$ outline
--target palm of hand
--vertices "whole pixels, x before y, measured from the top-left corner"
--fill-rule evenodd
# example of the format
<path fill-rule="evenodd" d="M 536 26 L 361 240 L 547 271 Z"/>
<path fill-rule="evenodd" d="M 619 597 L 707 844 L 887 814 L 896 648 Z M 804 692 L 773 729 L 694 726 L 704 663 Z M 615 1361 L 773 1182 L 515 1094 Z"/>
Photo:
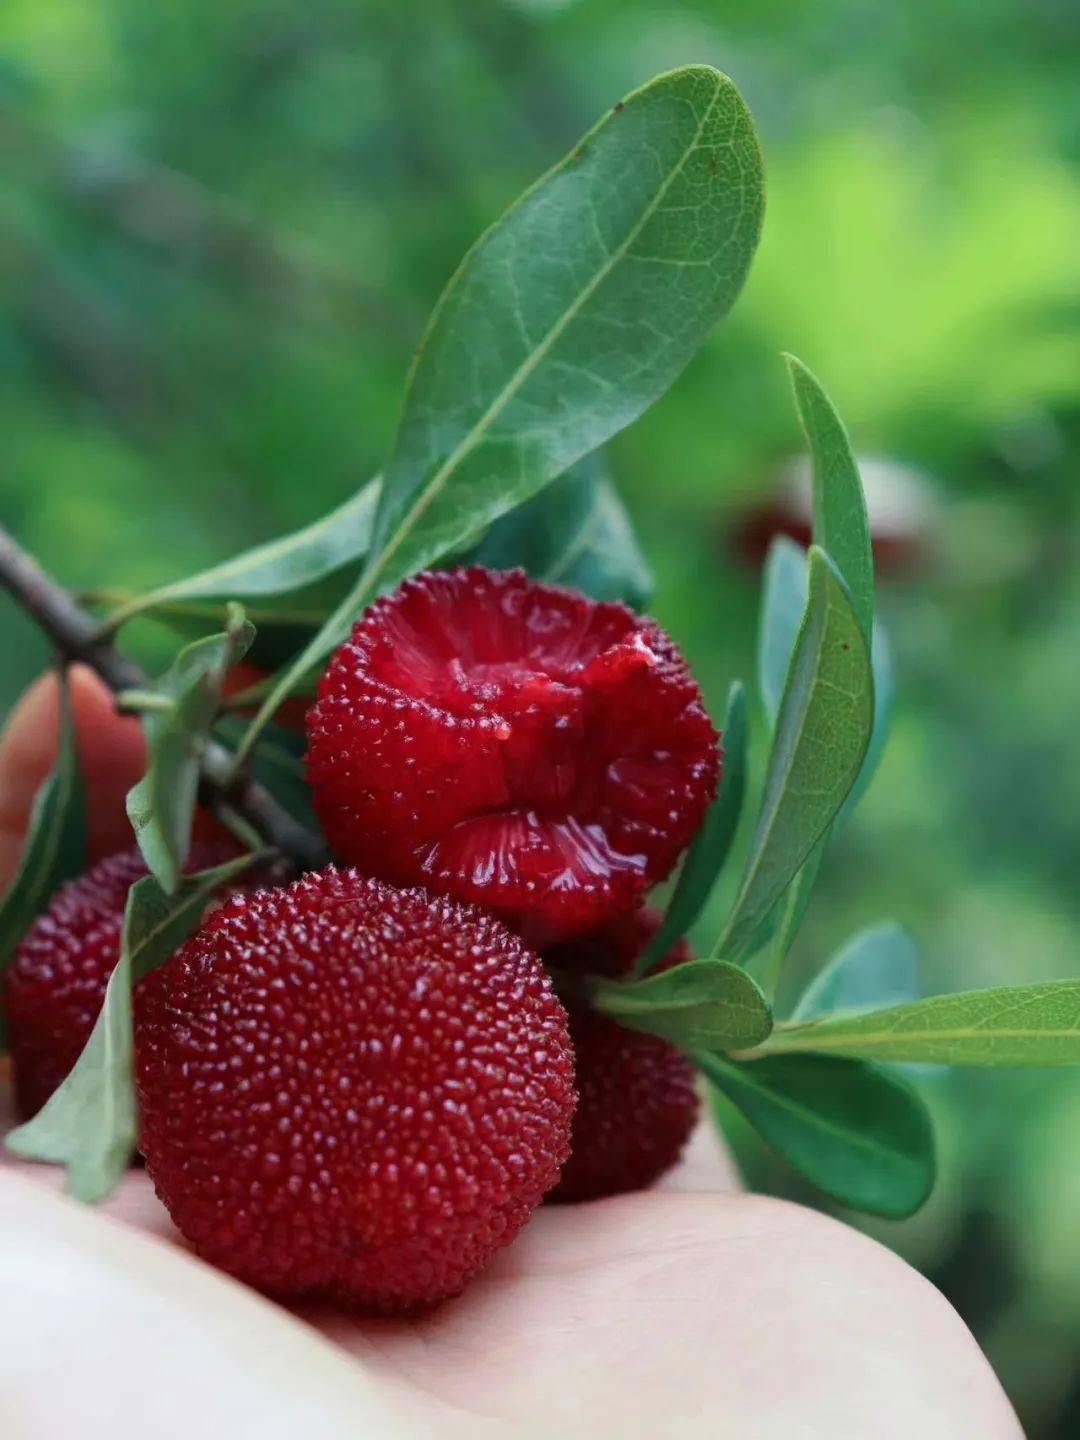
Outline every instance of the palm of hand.
<path fill-rule="evenodd" d="M 887 1440 L 891 1437 L 1016 1437 L 1020 1433 L 994 1378 L 959 1319 L 931 1286 L 876 1243 L 800 1207 L 740 1194 L 710 1136 L 698 1135 L 691 1158 L 662 1189 L 583 1206 L 544 1208 L 459 1300 L 414 1321 L 371 1321 L 326 1308 L 302 1310 L 298 1319 L 214 1272 L 182 1249 L 143 1171 L 131 1171 L 108 1209 L 121 1226 L 42 1192 L 58 1187 L 55 1171 L 7 1162 L 0 1171 L 0 1274 L 5 1276 L 6 1403 L 16 1422 L 8 1440 L 53 1440 L 80 1425 L 84 1434 L 180 1436 L 200 1426 L 235 1437 L 366 1433 L 383 1437 L 657 1436 L 816 1437 Z M 88 1433 L 86 1416 L 111 1417 Z M 68 1380 L 56 1388 L 57 1359 Z"/>

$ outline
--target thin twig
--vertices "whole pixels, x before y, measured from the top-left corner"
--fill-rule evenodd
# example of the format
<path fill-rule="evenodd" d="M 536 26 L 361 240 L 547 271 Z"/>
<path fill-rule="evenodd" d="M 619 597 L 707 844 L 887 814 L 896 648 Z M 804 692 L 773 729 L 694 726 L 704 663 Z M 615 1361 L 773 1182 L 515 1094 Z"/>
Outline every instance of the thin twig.
<path fill-rule="evenodd" d="M 0 582 L 51 639 L 66 660 L 87 664 L 115 694 L 148 689 L 149 682 L 141 668 L 100 636 L 96 620 L 25 551 L 4 528 L 0 526 Z M 201 792 L 210 809 L 242 817 L 265 842 L 302 869 L 315 868 L 326 861 L 325 847 L 319 839 L 289 815 L 266 788 L 246 775 L 234 776 L 234 757 L 226 747 L 213 740 L 206 746 L 201 767 Z"/>

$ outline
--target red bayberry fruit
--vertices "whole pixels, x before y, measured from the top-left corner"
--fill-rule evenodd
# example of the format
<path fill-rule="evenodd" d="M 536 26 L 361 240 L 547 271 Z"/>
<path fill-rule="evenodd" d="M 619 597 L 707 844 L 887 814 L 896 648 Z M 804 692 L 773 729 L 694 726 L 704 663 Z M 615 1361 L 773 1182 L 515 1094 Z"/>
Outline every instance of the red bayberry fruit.
<path fill-rule="evenodd" d="M 349 862 L 395 883 L 414 883 L 492 908 L 536 944 L 585 933 L 636 902 L 645 889 L 668 873 L 696 830 L 718 783 L 718 740 L 692 676 L 671 640 L 659 627 L 617 604 L 593 602 L 581 594 L 530 582 L 522 571 L 494 572 L 478 567 L 417 576 L 370 608 L 332 659 L 308 719 L 308 770 L 319 815 L 333 847 Z"/>
<path fill-rule="evenodd" d="M 549 1199 L 558 1202 L 582 1201 L 646 1188 L 675 1164 L 697 1119 L 699 1105 L 693 1065 L 677 1048 L 659 1037 L 632 1031 L 586 1007 L 570 1006 L 570 1032 L 575 1051 L 578 1103 L 571 1134 L 571 1154 Z M 546 957 L 554 967 L 614 977 L 624 973 L 655 932 L 660 918 L 655 911 L 644 909 L 620 918 L 600 935 L 552 949 Z M 683 940 L 670 950 L 659 968 L 667 968 L 693 958 Z"/>
<path fill-rule="evenodd" d="M 570 942 L 553 946 L 545 951 L 544 957 L 553 967 L 578 974 L 591 974 L 614 980 L 626 974 L 659 929 L 662 917 L 659 911 L 649 905 L 640 907 L 620 913 L 599 930 Z M 679 939 L 652 969 L 665 970 L 694 959 L 693 952 L 687 940 Z"/>
<path fill-rule="evenodd" d="M 133 848 L 102 859 L 80 878 L 59 888 L 47 909 L 33 922 L 17 949 L 3 984 L 3 1008 L 8 1028 L 16 1105 L 24 1118 L 35 1114 L 65 1079 L 88 1040 L 101 1007 L 107 983 L 118 960 L 125 905 L 130 887 L 149 872 L 139 851 Z M 236 853 L 235 846 L 200 843 L 193 846 L 187 869 L 194 870 L 218 864 Z"/>
<path fill-rule="evenodd" d="M 565 1013 L 538 958 L 493 917 L 417 890 L 402 891 L 331 866 L 288 887 L 233 896 L 166 964 L 146 979 L 136 997 L 136 1076 L 143 1154 L 157 1190 L 179 1228 L 203 1257 L 272 1294 L 329 1296 L 384 1314 L 424 1307 L 459 1292 L 473 1272 L 515 1235 L 556 1179 L 565 1156 L 574 1101 L 572 1057 Z"/>

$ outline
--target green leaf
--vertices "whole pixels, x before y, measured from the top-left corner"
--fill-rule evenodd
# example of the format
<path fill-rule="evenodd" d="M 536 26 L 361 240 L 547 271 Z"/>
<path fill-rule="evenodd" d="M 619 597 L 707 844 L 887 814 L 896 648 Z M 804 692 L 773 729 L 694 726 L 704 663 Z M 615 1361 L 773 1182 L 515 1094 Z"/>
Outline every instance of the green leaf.
<path fill-rule="evenodd" d="M 735 682 L 730 688 L 723 729 L 724 769 L 720 793 L 708 812 L 685 858 L 676 887 L 662 922 L 653 939 L 638 958 L 632 972 L 635 977 L 646 975 L 689 930 L 699 915 L 730 852 L 736 831 L 744 797 L 746 774 L 746 697 L 742 682 Z"/>
<path fill-rule="evenodd" d="M 865 637 L 874 640 L 873 660 L 875 719 L 866 761 L 844 806 L 848 814 L 865 789 L 880 756 L 887 731 L 892 694 L 889 654 L 882 634 L 874 629 L 874 580 L 872 542 L 861 480 L 844 425 L 816 378 L 800 361 L 788 354 L 786 360 L 798 413 L 811 450 L 813 472 L 814 540 L 831 558 L 849 590 L 854 610 Z M 767 712 L 775 725 L 794 638 L 794 610 L 799 596 L 806 593 L 805 559 L 791 541 L 775 541 L 767 566 L 759 655 L 761 689 Z M 788 951 L 806 913 L 830 838 L 828 830 L 812 851 L 786 893 L 763 966 L 767 992 L 774 993 Z"/>
<path fill-rule="evenodd" d="M 873 637 L 874 723 L 867 756 L 842 813 L 849 814 L 867 786 L 881 755 L 888 729 L 892 697 L 892 674 L 888 649 L 882 632 L 874 624 L 874 580 L 872 542 L 860 476 L 843 423 L 817 380 L 801 362 L 789 355 L 786 359 L 798 413 L 810 447 L 813 467 L 814 542 L 828 553 L 849 590 L 855 613 L 866 639 Z M 795 607 L 806 592 L 806 563 L 800 549 L 782 537 L 774 543 L 767 562 L 759 652 L 760 686 L 767 713 L 775 726 L 796 628 Z M 767 992 L 774 993 L 786 956 L 806 913 L 831 833 L 826 831 L 787 890 L 761 967 Z"/>
<path fill-rule="evenodd" d="M 218 706 L 226 673 L 245 653 L 255 632 L 238 607 L 231 606 L 227 631 L 185 646 L 153 692 L 168 704 L 162 709 L 147 709 L 142 717 L 148 752 L 146 773 L 127 795 L 127 809 L 140 849 L 150 870 L 169 894 L 176 890 L 187 856 L 199 782 L 199 767 Z"/>
<path fill-rule="evenodd" d="M 57 758 L 53 768 L 36 795 L 19 867 L 0 905 L 0 974 L 7 966 L 15 950 L 32 921 L 44 909 L 58 886 L 85 870 L 86 842 L 85 804 L 78 763 L 75 728 L 66 683 L 61 686 L 60 726 Z"/>
<path fill-rule="evenodd" d="M 829 827 L 858 775 L 869 742 L 873 712 L 873 686 L 868 648 L 844 586 L 829 558 L 814 546 L 809 554 L 809 599 L 788 676 L 767 771 L 760 815 L 746 870 L 718 953 L 735 956 L 747 946 L 793 878 Z"/>
<path fill-rule="evenodd" d="M 741 968 L 723 961 L 706 959 L 691 961 L 639 981 L 596 981 L 592 999 L 593 1007 L 627 1027 L 663 1037 L 685 1049 L 724 1049 L 754 1043 L 742 1038 L 753 1034 L 763 1040 L 771 1028 L 771 1012 L 758 986 Z"/>
<path fill-rule="evenodd" d="M 281 678 L 253 723 L 253 734 L 272 713 L 294 678 L 341 642 L 354 615 L 372 595 L 478 537 L 495 520 L 542 488 L 639 416 L 668 388 L 739 294 L 757 243 L 764 208 L 760 148 L 749 113 L 731 81 L 709 67 L 693 66 L 662 75 L 627 97 L 478 240 L 446 287 L 417 352 L 375 519 L 369 564 L 358 585 Z"/>
<path fill-rule="evenodd" d="M 474 559 L 494 569 L 505 569 L 520 566 L 537 579 L 577 589 L 600 600 L 621 600 L 639 609 L 646 604 L 654 584 L 629 518 L 598 453 L 585 458 L 535 496 L 495 522 L 478 548 Z"/>
<path fill-rule="evenodd" d="M 806 914 L 833 829 L 847 820 L 867 788 L 883 752 L 890 727 L 894 688 L 891 654 L 884 630 L 875 621 L 872 660 L 874 687 L 874 719 L 868 750 L 858 777 L 835 822 L 808 857 L 763 928 L 748 947 L 751 951 L 761 949 L 761 956 L 750 967 L 762 980 L 766 993 L 775 993 L 783 963 Z"/>
<path fill-rule="evenodd" d="M 775 727 L 793 652 L 805 611 L 808 595 L 807 555 L 803 548 L 782 534 L 772 541 L 765 564 L 758 641 L 758 680 L 761 697 L 771 725 Z"/>
<path fill-rule="evenodd" d="M 165 585 L 126 601 L 110 616 L 107 623 L 113 628 L 142 611 L 164 607 L 183 614 L 179 604 L 212 597 L 230 600 L 275 596 L 303 589 L 366 557 L 381 483 L 377 476 L 335 510 L 296 532 L 255 547 L 191 577 Z"/>
<path fill-rule="evenodd" d="M 813 541 L 829 554 L 850 591 L 853 609 L 868 643 L 871 637 L 874 611 L 874 572 L 870 529 L 860 476 L 845 427 L 823 388 L 802 362 L 790 355 L 785 356 L 798 413 L 810 448 L 813 468 Z"/>
<path fill-rule="evenodd" d="M 734 1102 L 764 1139 L 818 1188 L 848 1206 L 896 1220 L 912 1214 L 926 1201 L 937 1175 L 932 1121 L 921 1097 L 901 1079 L 879 1067 L 863 1062 L 816 1056 L 782 1056 L 740 1065 L 715 1056 L 695 1055 L 695 1061 L 713 1084 Z"/>
<path fill-rule="evenodd" d="M 637 417 L 666 390 L 741 290 L 759 234 L 763 201 L 759 147 L 749 114 L 731 81 L 714 70 L 697 65 L 662 75 L 626 98 L 477 242 L 445 290 L 418 351 L 374 524 L 372 579 L 386 586 L 456 545 L 552 479 Z"/>
<path fill-rule="evenodd" d="M 170 956 L 199 923 L 214 893 L 249 867 L 258 857 L 247 855 L 213 869 L 182 877 L 175 893 L 168 896 L 151 875 L 139 880 L 130 890 L 126 906 L 120 957 L 107 986 L 102 1008 L 89 1039 L 71 1073 L 35 1117 L 7 1135 L 6 1147 L 21 1158 L 65 1165 L 68 1171 L 68 1190 L 79 1199 L 95 1203 L 111 1194 L 128 1163 L 136 1141 L 136 1108 L 132 1076 L 132 987 Z"/>
<path fill-rule="evenodd" d="M 891 647 L 886 630 L 876 621 L 873 628 L 872 663 L 874 686 L 874 715 L 872 732 L 867 754 L 857 780 L 838 818 L 839 823 L 847 820 L 865 793 L 877 769 L 885 749 L 891 725 L 895 693 L 895 681 Z"/>
<path fill-rule="evenodd" d="M 817 843 L 786 890 L 771 915 L 771 927 L 766 925 L 766 934 L 756 933 L 751 948 L 756 948 L 759 938 L 767 942 L 767 948 L 747 966 L 759 978 L 767 994 L 775 997 L 786 957 L 801 925 L 811 900 L 832 832 L 831 826 Z"/>
<path fill-rule="evenodd" d="M 894 1006 L 917 999 L 920 991 L 918 947 L 909 932 L 897 922 L 884 922 L 857 935 L 830 960 L 805 990 L 793 1012 L 792 1019 L 806 1020 L 839 1012 Z"/>
<path fill-rule="evenodd" d="M 1018 1066 L 1080 1064 L 1080 980 L 1066 980 L 1033 985 L 964 992 L 879 1011 L 777 1027 L 764 1053 L 820 1053 L 894 1061 L 911 1061 L 973 1066 Z"/>

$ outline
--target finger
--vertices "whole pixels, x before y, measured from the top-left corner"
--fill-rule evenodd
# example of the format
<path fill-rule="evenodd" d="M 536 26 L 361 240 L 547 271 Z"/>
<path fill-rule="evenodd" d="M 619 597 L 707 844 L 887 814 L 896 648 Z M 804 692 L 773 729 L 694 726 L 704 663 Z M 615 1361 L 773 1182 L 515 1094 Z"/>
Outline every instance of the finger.
<path fill-rule="evenodd" d="M 238 1440 L 290 1440 L 294 1436 L 371 1435 L 394 1440 L 419 1433 L 405 1419 L 386 1384 L 278 1307 L 188 1256 L 183 1250 L 137 1232 L 6 1172 L 0 1174 L 0 1280 L 6 1300 L 0 1318 L 0 1356 L 5 1440 L 65 1440 L 76 1433 L 88 1440 L 131 1440 L 150 1434 L 161 1440 L 185 1440 L 192 1434 L 229 1435 Z"/>
<path fill-rule="evenodd" d="M 125 808 L 125 794 L 143 773 L 146 749 L 138 720 L 117 714 L 111 693 L 89 668 L 77 664 L 68 671 L 79 755 L 87 801 L 89 859 L 93 861 L 131 843 L 131 831 Z M 56 674 L 42 676 L 19 700 L 0 739 L 0 889 L 8 883 L 17 867 L 34 799 L 55 762 L 58 746 L 60 689 Z"/>

